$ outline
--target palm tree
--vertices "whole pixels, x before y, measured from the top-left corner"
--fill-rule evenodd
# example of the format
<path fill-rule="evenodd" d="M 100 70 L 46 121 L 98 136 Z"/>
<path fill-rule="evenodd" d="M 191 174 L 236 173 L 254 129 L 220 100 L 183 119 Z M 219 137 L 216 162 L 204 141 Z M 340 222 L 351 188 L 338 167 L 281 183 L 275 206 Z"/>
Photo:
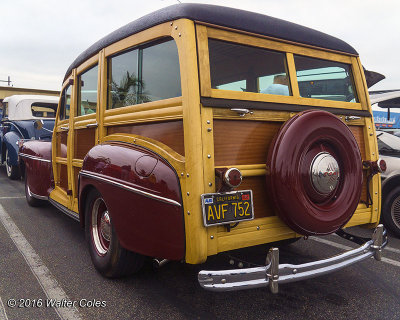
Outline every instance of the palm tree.
<path fill-rule="evenodd" d="M 144 90 L 145 85 L 143 81 L 138 79 L 133 72 L 130 75 L 129 71 L 126 71 L 126 75 L 120 81 L 119 86 L 113 79 L 111 84 L 112 100 L 112 104 L 113 108 L 116 108 L 131 105 L 152 101 L 148 96 Z"/>

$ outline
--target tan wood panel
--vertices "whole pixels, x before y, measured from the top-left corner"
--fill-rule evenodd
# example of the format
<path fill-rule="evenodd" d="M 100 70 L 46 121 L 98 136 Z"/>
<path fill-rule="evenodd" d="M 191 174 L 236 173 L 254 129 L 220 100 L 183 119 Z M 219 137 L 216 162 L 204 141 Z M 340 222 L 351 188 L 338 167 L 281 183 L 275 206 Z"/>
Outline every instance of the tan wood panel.
<path fill-rule="evenodd" d="M 214 138 L 215 166 L 228 165 L 240 165 L 266 163 L 269 145 L 283 123 L 277 122 L 249 121 L 222 120 L 214 119 Z"/>
<path fill-rule="evenodd" d="M 185 154 L 184 144 L 183 127 L 183 120 L 177 121 L 161 122 L 157 123 L 141 124 L 142 125 L 135 124 L 112 126 L 108 128 L 108 135 L 120 133 L 127 133 L 134 134 L 153 139 L 158 141 L 168 146 L 181 155 Z"/>

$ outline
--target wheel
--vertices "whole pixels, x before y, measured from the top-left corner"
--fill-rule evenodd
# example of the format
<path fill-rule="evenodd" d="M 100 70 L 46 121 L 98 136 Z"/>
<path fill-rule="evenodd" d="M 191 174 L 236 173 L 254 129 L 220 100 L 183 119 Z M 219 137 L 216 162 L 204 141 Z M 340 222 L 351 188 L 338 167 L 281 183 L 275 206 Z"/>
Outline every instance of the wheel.
<path fill-rule="evenodd" d="M 47 201 L 35 198 L 36 197 L 33 197 L 28 184 L 28 178 L 26 175 L 25 180 L 25 194 L 27 202 L 30 206 L 35 207 L 39 207 L 44 206 L 47 202 Z"/>
<path fill-rule="evenodd" d="M 112 217 L 102 196 L 97 190 L 92 190 L 88 195 L 85 207 L 85 233 L 88 246 L 92 261 L 97 271 L 106 277 L 113 278 L 124 276 L 137 272 L 141 269 L 145 261 L 145 257 L 139 254 L 127 250 L 121 246 L 112 221 Z"/>
<path fill-rule="evenodd" d="M 267 160 L 267 191 L 270 196 L 279 217 L 293 230 L 302 235 L 320 235 L 333 233 L 346 224 L 356 210 L 361 195 L 363 178 L 361 156 L 357 142 L 351 131 L 339 118 L 328 112 L 317 110 L 308 110 L 295 115 L 282 126 L 270 147 Z"/>
<path fill-rule="evenodd" d="M 6 162 L 5 160 L 6 171 L 8 178 L 12 180 L 16 180 L 16 179 L 20 178 L 20 175 L 18 166 L 8 164 L 10 163 L 9 153 L 7 148 L 6 150 Z"/>
<path fill-rule="evenodd" d="M 385 226 L 399 237 L 400 237 L 400 185 L 389 192 L 387 196 L 384 199 L 382 210 L 382 218 Z"/>

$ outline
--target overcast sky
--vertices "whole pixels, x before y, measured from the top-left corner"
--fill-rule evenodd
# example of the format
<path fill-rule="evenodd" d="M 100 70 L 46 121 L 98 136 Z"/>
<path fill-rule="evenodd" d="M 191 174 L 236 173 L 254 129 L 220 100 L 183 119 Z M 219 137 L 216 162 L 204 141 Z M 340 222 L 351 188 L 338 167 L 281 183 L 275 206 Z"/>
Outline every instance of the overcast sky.
<path fill-rule="evenodd" d="M 68 67 L 79 54 L 99 39 L 118 28 L 144 15 L 161 8 L 178 3 L 178 0 L 75 0 L 61 1 L 39 0 L 0 0 L 1 23 L 0 30 L 0 80 L 6 80 L 9 75 L 14 87 L 19 87 L 60 90 L 63 77 Z M 371 88 L 375 90 L 400 88 L 400 65 L 398 60 L 400 49 L 400 2 L 395 0 L 337 0 L 333 1 L 313 0 L 269 0 L 191 1 L 181 0 L 181 2 L 192 2 L 222 5 L 261 13 L 293 22 L 330 34 L 347 42 L 357 50 L 366 69 L 384 74 L 387 78 Z M 8 85 L 0 81 L 0 86 Z"/>

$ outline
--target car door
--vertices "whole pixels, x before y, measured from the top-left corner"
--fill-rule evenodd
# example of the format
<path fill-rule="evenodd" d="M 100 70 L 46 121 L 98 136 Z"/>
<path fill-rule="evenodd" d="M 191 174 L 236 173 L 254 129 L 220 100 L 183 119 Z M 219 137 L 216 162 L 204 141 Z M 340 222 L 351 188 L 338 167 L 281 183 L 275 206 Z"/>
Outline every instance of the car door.
<path fill-rule="evenodd" d="M 71 150 L 69 168 L 71 180 L 71 185 L 72 191 L 70 197 L 73 212 L 78 212 L 78 187 L 79 173 L 82 167 L 83 161 L 87 153 L 98 141 L 98 114 L 97 112 L 99 103 L 98 92 L 98 87 L 99 69 L 96 57 L 83 66 L 77 69 L 77 77 L 76 90 L 77 102 L 73 114 L 73 124 L 71 134 L 73 135 L 70 141 L 71 145 Z"/>
<path fill-rule="evenodd" d="M 71 138 L 70 132 L 71 122 L 71 111 L 75 104 L 74 102 L 75 98 L 73 77 L 71 77 L 64 83 L 54 129 L 52 145 L 53 172 L 55 188 L 50 194 L 50 198 L 54 200 L 65 208 L 70 209 L 72 208 L 71 198 L 72 190 L 72 185 L 71 187 L 72 180 L 69 174 L 68 165 L 68 156 L 71 152 L 68 147 L 68 143 Z"/>

